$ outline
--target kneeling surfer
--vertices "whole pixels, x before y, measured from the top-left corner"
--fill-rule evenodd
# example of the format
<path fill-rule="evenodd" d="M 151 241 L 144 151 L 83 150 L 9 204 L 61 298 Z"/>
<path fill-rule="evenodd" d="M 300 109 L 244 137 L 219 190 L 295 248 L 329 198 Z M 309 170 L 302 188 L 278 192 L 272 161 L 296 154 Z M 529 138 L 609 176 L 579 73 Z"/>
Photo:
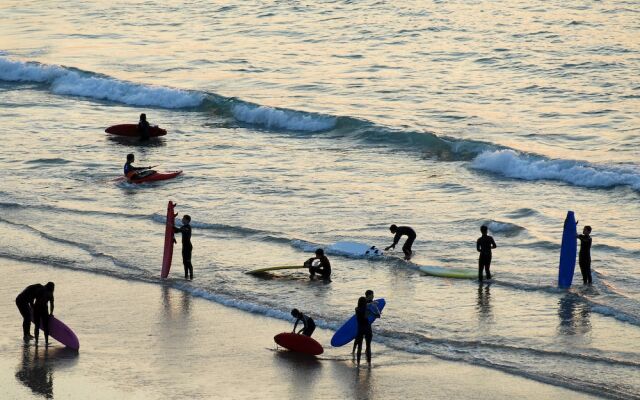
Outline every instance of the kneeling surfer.
<path fill-rule="evenodd" d="M 193 267 L 191 261 L 193 247 L 191 243 L 191 237 L 192 231 L 190 223 L 191 219 L 190 215 L 184 215 L 182 219 L 182 227 L 174 227 L 174 233 L 178 233 L 178 232 L 182 234 L 182 252 L 183 262 L 185 274 L 185 279 L 193 279 Z M 176 243 L 175 236 L 174 238 L 174 243 Z"/>
<path fill-rule="evenodd" d="M 321 276 L 323 280 L 330 280 L 331 270 L 331 265 L 329 259 L 325 255 L 323 249 L 318 249 L 314 252 L 316 256 L 309 259 L 305 261 L 304 266 L 308 268 L 310 274 L 310 278 L 313 278 L 317 274 Z M 314 266 L 313 264 L 315 260 L 319 260 L 319 264 Z"/>
<path fill-rule="evenodd" d="M 311 337 L 316 327 L 314 320 L 310 317 L 305 315 L 297 309 L 295 308 L 291 310 L 291 314 L 296 320 L 292 332 L 296 333 L 295 331 L 299 322 L 302 321 L 303 327 L 298 333 L 306 336 Z"/>
<path fill-rule="evenodd" d="M 151 166 L 147 167 L 136 167 L 131 164 L 135 161 L 135 157 L 133 153 L 127 155 L 126 162 L 124 166 L 124 175 L 128 180 L 134 179 L 138 179 L 155 173 L 151 168 Z"/>

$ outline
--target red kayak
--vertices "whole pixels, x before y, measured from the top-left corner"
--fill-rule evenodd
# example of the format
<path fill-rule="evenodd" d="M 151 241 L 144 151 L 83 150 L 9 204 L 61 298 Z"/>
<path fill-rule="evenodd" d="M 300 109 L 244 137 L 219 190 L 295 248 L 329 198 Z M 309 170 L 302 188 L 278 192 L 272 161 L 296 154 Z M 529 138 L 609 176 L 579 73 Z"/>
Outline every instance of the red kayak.
<path fill-rule="evenodd" d="M 278 334 L 274 338 L 275 342 L 279 345 L 291 351 L 303 353 L 311 355 L 319 355 L 323 353 L 323 347 L 315 340 L 310 337 L 300 334 L 288 332 Z"/>
<path fill-rule="evenodd" d="M 129 183 L 130 182 L 138 184 L 142 183 L 149 182 L 164 180 L 175 178 L 183 172 L 184 171 L 180 170 L 176 171 L 166 171 L 164 172 L 148 171 L 152 173 L 138 178 L 129 179 Z"/>
<path fill-rule="evenodd" d="M 139 137 L 138 126 L 137 124 L 121 124 L 108 127 L 105 131 L 107 133 L 121 136 L 134 137 Z M 157 137 L 166 135 L 167 131 L 156 126 L 150 126 L 149 129 L 149 137 Z"/>

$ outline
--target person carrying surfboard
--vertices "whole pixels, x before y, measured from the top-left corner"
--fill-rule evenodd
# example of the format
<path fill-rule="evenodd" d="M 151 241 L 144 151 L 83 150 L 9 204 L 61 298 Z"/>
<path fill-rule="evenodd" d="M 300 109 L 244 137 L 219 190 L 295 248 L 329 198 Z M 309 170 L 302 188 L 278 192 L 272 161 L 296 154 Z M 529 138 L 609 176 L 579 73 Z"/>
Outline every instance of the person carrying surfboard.
<path fill-rule="evenodd" d="M 16 297 L 15 301 L 18 309 L 23 318 L 23 339 L 25 342 L 35 337 L 30 334 L 31 318 L 36 297 L 39 291 L 45 287 L 40 283 L 34 284 L 27 287 Z"/>
<path fill-rule="evenodd" d="M 483 271 L 486 271 L 486 279 L 491 279 L 490 266 L 492 258 L 492 249 L 495 249 L 497 246 L 492 236 L 487 235 L 488 229 L 486 225 L 482 225 L 480 229 L 483 236 L 477 239 L 477 251 L 480 253 L 479 256 L 478 278 L 481 283 L 483 280 Z"/>
<path fill-rule="evenodd" d="M 39 335 L 39 331 L 42 327 L 45 339 L 45 346 L 48 346 L 49 332 L 49 317 L 53 316 L 54 304 L 54 295 L 55 284 L 52 282 L 48 282 L 45 286 L 37 291 L 33 309 L 33 318 L 35 326 L 35 344 L 38 345 Z M 49 309 L 49 303 L 50 305 L 50 312 Z"/>
<path fill-rule="evenodd" d="M 313 278 L 317 274 L 321 276 L 323 280 L 330 280 L 331 272 L 331 264 L 329 260 L 325 255 L 323 249 L 317 249 L 315 252 L 316 257 L 313 257 L 304 262 L 304 266 L 308 268 L 310 274 L 310 278 Z M 318 265 L 313 265 L 315 260 L 319 261 Z"/>
<path fill-rule="evenodd" d="M 135 161 L 135 157 L 133 153 L 127 155 L 126 162 L 124 166 L 124 175 L 128 180 L 140 178 L 144 176 L 148 176 L 156 171 L 151 170 L 152 166 L 146 167 L 136 167 L 131 164 Z"/>
<path fill-rule="evenodd" d="M 589 236 L 592 230 L 591 226 L 586 225 L 583 229 L 583 233 L 578 235 L 577 237 L 580 242 L 579 261 L 579 265 L 583 279 L 583 283 L 586 285 L 592 285 L 591 260 L 590 250 L 592 243 L 592 238 Z"/>
<path fill-rule="evenodd" d="M 182 252 L 183 262 L 185 274 L 185 279 L 193 279 L 193 267 L 191 261 L 193 247 L 191 243 L 191 239 L 192 229 L 190 224 L 191 218 L 189 215 L 184 215 L 182 219 L 182 227 L 174 227 L 174 233 L 182 233 Z M 173 242 L 176 243 L 175 237 Z"/>
<path fill-rule="evenodd" d="M 357 348 L 356 359 L 357 357 L 357 366 L 359 366 L 361 357 L 362 344 L 363 338 L 366 342 L 366 350 L 365 350 L 367 362 L 369 365 L 371 362 L 371 351 L 372 331 L 371 324 L 369 321 L 369 316 L 371 312 L 369 309 L 366 297 L 360 297 L 357 306 L 355 310 L 358 329 L 356 338 L 355 339 L 355 345 Z"/>
<path fill-rule="evenodd" d="M 406 235 L 407 239 L 402 248 L 405 255 L 404 260 L 410 260 L 412 256 L 412 246 L 417 236 L 415 231 L 410 227 L 406 226 L 402 226 L 398 227 L 397 225 L 393 224 L 389 227 L 391 233 L 395 234 L 393 244 L 385 248 L 385 252 L 390 249 L 394 249 L 397 244 L 402 236 Z"/>
<path fill-rule="evenodd" d="M 377 318 L 381 318 L 381 312 L 379 308 L 377 303 L 374 300 L 374 292 L 371 290 L 366 290 L 365 293 L 365 297 L 367 301 L 367 304 L 369 312 Z M 352 350 L 352 354 L 354 354 L 356 350 L 357 346 L 357 341 L 354 341 L 353 349 Z"/>
<path fill-rule="evenodd" d="M 297 333 L 309 337 L 311 337 L 316 327 L 314 320 L 310 317 L 303 314 L 298 309 L 294 308 L 291 312 L 291 314 L 296 320 L 292 332 L 296 333 L 295 331 L 299 322 L 302 321 L 304 327 Z"/>

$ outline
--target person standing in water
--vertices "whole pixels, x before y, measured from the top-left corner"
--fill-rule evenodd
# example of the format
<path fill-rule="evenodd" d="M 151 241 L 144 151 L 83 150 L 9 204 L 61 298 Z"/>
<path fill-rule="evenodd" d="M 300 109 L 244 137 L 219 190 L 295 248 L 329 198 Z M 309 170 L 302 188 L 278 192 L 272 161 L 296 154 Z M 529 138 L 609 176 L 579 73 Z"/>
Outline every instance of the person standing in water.
<path fill-rule="evenodd" d="M 376 318 L 380 318 L 381 316 L 381 311 L 379 310 L 377 302 L 374 301 L 374 292 L 371 290 L 367 290 L 365 293 L 365 297 L 367 301 L 367 303 L 368 311 Z M 354 341 L 353 349 L 352 350 L 352 354 L 354 354 L 356 350 L 357 346 L 357 341 Z"/>
<path fill-rule="evenodd" d="M 323 249 L 318 249 L 314 252 L 316 256 L 309 259 L 305 261 L 304 266 L 308 268 L 310 274 L 310 278 L 313 278 L 316 273 L 321 276 L 323 280 L 330 280 L 331 272 L 331 264 L 329 260 L 325 255 Z M 315 260 L 319 260 L 319 265 L 314 266 L 313 263 Z"/>
<path fill-rule="evenodd" d="M 410 260 L 412 256 L 412 246 L 417 236 L 415 231 L 410 227 L 406 226 L 402 226 L 398 227 L 397 225 L 393 224 L 389 227 L 391 233 L 395 234 L 393 244 L 385 248 L 385 252 L 390 249 L 394 249 L 397 244 L 402 236 L 406 235 L 407 239 L 402 248 L 405 255 L 404 260 Z"/>
<path fill-rule="evenodd" d="M 191 239 L 192 231 L 190 224 L 191 218 L 189 215 L 184 215 L 182 219 L 182 227 L 174 227 L 174 233 L 182 233 L 182 255 L 185 274 L 185 279 L 193 279 L 193 267 L 191 261 L 193 247 L 191 243 Z M 174 244 L 176 241 L 174 237 Z"/>
<path fill-rule="evenodd" d="M 145 141 L 149 140 L 150 135 L 149 137 L 150 125 L 146 119 L 146 115 L 145 113 L 141 113 L 137 129 L 141 141 Z"/>
<path fill-rule="evenodd" d="M 37 291 L 35 301 L 33 308 L 35 329 L 35 344 L 38 344 L 40 327 L 42 328 L 45 339 L 45 346 L 48 346 L 49 330 L 49 318 L 53 316 L 54 304 L 54 294 L 55 284 L 52 282 L 48 282 L 45 286 Z M 49 309 L 49 303 L 50 305 L 50 312 Z"/>
<path fill-rule="evenodd" d="M 31 318 L 37 293 L 45 287 L 41 284 L 34 284 L 27 287 L 16 297 L 15 301 L 18 309 L 23 318 L 23 339 L 25 342 L 33 338 L 30 333 Z"/>
<path fill-rule="evenodd" d="M 357 348 L 356 358 L 357 360 L 357 364 L 359 367 L 361 356 L 362 344 L 363 338 L 366 342 L 366 350 L 365 350 L 367 362 L 369 365 L 371 362 L 371 351 L 372 331 L 369 319 L 370 311 L 368 306 L 366 297 L 360 297 L 358 301 L 357 308 L 355 309 L 357 325 L 357 335 L 355 339 L 355 344 Z"/>
<path fill-rule="evenodd" d="M 583 279 L 583 283 L 586 285 L 592 285 L 591 259 L 590 251 L 592 243 L 592 238 L 589 236 L 592 230 L 591 226 L 586 225 L 583 229 L 583 233 L 578 235 L 578 239 L 580 240 L 579 264 Z"/>
<path fill-rule="evenodd" d="M 295 331 L 299 322 L 302 321 L 303 327 L 298 333 L 306 336 L 311 337 L 316 327 L 314 320 L 312 318 L 305 315 L 297 309 L 295 308 L 291 310 L 291 314 L 296 320 L 293 328 L 292 333 L 296 333 Z"/>
<path fill-rule="evenodd" d="M 487 235 L 488 230 L 487 226 L 483 225 L 480 229 L 482 234 L 482 237 L 478 238 L 476 246 L 479 253 L 478 268 L 478 278 L 481 283 L 483 280 L 483 269 L 486 273 L 486 277 L 489 281 L 491 279 L 490 266 L 492 258 L 492 249 L 495 249 L 497 246 L 492 236 Z"/>

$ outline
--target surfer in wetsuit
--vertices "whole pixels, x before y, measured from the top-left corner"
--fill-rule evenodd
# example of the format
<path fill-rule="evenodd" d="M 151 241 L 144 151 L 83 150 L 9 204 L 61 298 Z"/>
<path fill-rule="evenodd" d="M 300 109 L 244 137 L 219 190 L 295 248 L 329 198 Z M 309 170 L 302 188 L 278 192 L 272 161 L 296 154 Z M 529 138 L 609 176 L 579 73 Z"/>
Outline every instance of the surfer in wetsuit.
<path fill-rule="evenodd" d="M 316 256 L 309 259 L 305 261 L 304 266 L 308 268 L 310 274 L 310 278 L 313 278 L 317 274 L 321 276 L 323 280 L 330 280 L 331 270 L 331 265 L 329 259 L 325 255 L 323 249 L 317 249 L 315 252 Z M 313 263 L 315 260 L 319 260 L 319 264 L 314 266 Z"/>
<path fill-rule="evenodd" d="M 592 229 L 590 226 L 585 226 L 583 229 L 583 233 L 578 235 L 577 237 L 580 241 L 579 264 L 583 279 L 583 283 L 586 285 L 592 285 L 591 259 L 590 251 L 592 243 L 592 239 L 590 236 Z"/>
<path fill-rule="evenodd" d="M 486 273 L 486 278 L 491 280 L 490 266 L 492 258 L 492 249 L 496 248 L 497 246 L 492 236 L 487 235 L 488 230 L 487 226 L 484 225 L 480 228 L 482 235 L 480 238 L 478 238 L 476 247 L 478 252 L 480 253 L 479 258 L 479 266 L 478 273 L 479 281 L 482 282 L 483 280 L 483 269 Z"/>
<path fill-rule="evenodd" d="M 359 297 L 357 308 L 355 309 L 357 325 L 357 335 L 355 339 L 355 345 L 357 348 L 356 359 L 357 357 L 357 364 L 359 367 L 361 356 L 362 344 L 363 338 L 366 342 L 366 355 L 367 363 L 371 364 L 371 350 L 372 332 L 371 325 L 368 318 L 371 312 L 368 306 L 366 297 Z"/>
<path fill-rule="evenodd" d="M 406 235 L 407 239 L 402 248 L 405 255 L 404 260 L 410 260 L 412 253 L 412 246 L 417 236 L 414 230 L 410 227 L 406 226 L 402 226 L 398 227 L 397 225 L 393 224 L 389 227 L 391 233 L 395 234 L 394 239 L 392 245 L 385 248 L 385 252 L 390 249 L 394 249 L 397 244 L 402 236 Z"/>
<path fill-rule="evenodd" d="M 35 328 L 35 344 L 38 344 L 40 327 L 42 328 L 45 339 L 45 345 L 48 346 L 49 330 L 49 317 L 53 317 L 54 303 L 54 297 L 53 295 L 55 287 L 54 282 L 48 282 L 45 286 L 39 289 L 36 293 L 35 302 L 33 307 L 33 311 Z M 50 304 L 50 313 L 49 310 L 49 302 Z"/>
<path fill-rule="evenodd" d="M 312 318 L 305 315 L 295 308 L 291 310 L 291 314 L 296 320 L 292 332 L 296 333 L 295 331 L 299 322 L 302 321 L 303 327 L 298 333 L 306 336 L 311 337 L 316 327 L 314 320 Z"/>
<path fill-rule="evenodd" d="M 374 292 L 371 290 L 367 290 L 365 293 L 365 297 L 367 301 L 367 305 L 369 312 L 375 316 L 376 318 L 380 318 L 381 316 L 381 312 L 378 307 L 377 303 L 373 300 L 374 296 Z M 352 354 L 354 354 L 356 350 L 357 346 L 357 341 L 354 341 L 353 349 L 352 350 Z"/>
<path fill-rule="evenodd" d="M 141 141 L 144 141 L 149 140 L 149 136 L 150 126 L 146 118 L 146 114 L 145 113 L 141 113 L 137 129 Z"/>
<path fill-rule="evenodd" d="M 15 301 L 18 309 L 23 318 L 23 341 L 28 341 L 34 337 L 30 335 L 31 313 L 32 313 L 36 296 L 39 291 L 45 287 L 41 284 L 34 284 L 27 287 L 17 296 Z"/>
<path fill-rule="evenodd" d="M 147 167 L 136 167 L 131 164 L 135 161 L 135 157 L 133 153 L 127 154 L 127 159 L 124 168 L 124 176 L 129 180 L 146 176 L 154 172 L 151 166 Z"/>
<path fill-rule="evenodd" d="M 182 252 L 183 262 L 185 274 L 185 279 L 193 279 L 193 269 L 191 261 L 193 247 L 191 243 L 191 239 L 192 229 L 190 225 L 191 217 L 188 215 L 184 215 L 182 219 L 182 227 L 174 227 L 174 233 L 180 232 L 182 235 Z M 174 237 L 174 244 L 176 241 Z"/>

